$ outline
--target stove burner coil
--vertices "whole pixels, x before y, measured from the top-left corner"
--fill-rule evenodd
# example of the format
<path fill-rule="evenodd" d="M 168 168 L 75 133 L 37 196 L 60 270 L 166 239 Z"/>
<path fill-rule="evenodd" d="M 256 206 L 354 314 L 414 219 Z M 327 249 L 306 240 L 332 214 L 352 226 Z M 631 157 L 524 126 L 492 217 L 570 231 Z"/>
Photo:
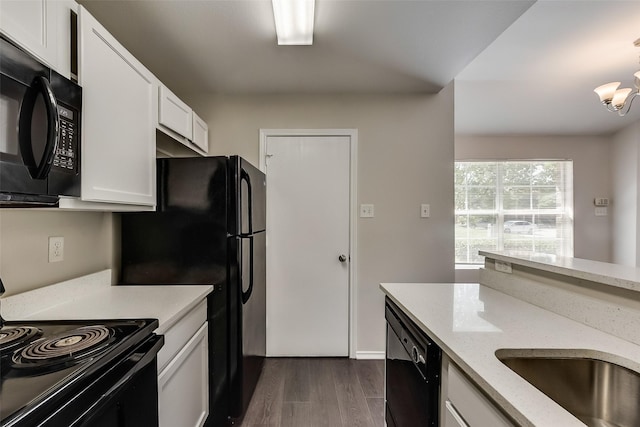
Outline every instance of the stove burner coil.
<path fill-rule="evenodd" d="M 33 342 L 15 353 L 12 360 L 18 365 L 27 365 L 31 363 L 47 362 L 51 361 L 56 362 L 62 362 L 70 360 L 78 360 L 87 356 L 102 348 L 108 343 L 111 336 L 110 328 L 100 325 L 82 327 L 68 331 L 49 338 L 44 338 Z"/>
<path fill-rule="evenodd" d="M 17 327 L 7 327 L 0 329 L 0 350 L 4 352 L 9 349 L 25 342 L 42 334 L 42 330 L 38 328 L 26 326 L 19 326 Z"/>

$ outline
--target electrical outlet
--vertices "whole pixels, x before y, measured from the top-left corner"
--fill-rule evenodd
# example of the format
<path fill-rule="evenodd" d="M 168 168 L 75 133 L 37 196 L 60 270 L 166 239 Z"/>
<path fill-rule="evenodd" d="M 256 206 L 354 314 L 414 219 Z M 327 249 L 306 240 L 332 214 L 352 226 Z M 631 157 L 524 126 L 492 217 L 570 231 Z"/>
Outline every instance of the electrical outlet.
<path fill-rule="evenodd" d="M 423 218 L 429 218 L 430 216 L 430 205 L 428 204 L 421 204 L 420 216 Z"/>
<path fill-rule="evenodd" d="M 511 274 L 512 270 L 511 264 L 512 263 L 495 260 L 495 270 L 501 272 Z"/>
<path fill-rule="evenodd" d="M 372 204 L 361 204 L 360 207 L 360 217 L 363 218 L 373 218 L 374 216 L 374 205 Z"/>
<path fill-rule="evenodd" d="M 55 262 L 59 262 L 64 260 L 64 237 L 49 237 L 49 255 L 48 259 L 50 263 Z"/>

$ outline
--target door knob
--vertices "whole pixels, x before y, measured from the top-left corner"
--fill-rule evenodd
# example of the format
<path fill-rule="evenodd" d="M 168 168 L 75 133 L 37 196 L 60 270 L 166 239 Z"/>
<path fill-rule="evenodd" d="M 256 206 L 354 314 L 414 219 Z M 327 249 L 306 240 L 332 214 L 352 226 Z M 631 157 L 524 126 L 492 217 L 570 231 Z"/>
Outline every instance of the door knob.
<path fill-rule="evenodd" d="M 338 258 L 341 263 L 342 263 L 346 262 L 347 258 L 346 255 L 342 254 L 341 254 Z"/>

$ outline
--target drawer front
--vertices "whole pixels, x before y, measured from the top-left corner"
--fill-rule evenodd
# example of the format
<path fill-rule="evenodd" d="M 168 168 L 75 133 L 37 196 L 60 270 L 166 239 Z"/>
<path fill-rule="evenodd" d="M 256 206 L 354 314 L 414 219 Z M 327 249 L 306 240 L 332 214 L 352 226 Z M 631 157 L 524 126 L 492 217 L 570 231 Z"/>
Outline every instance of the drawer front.
<path fill-rule="evenodd" d="M 189 340 L 207 320 L 207 301 L 205 299 L 189 312 L 181 319 L 172 326 L 164 335 L 166 342 L 158 354 L 158 372 L 162 371 L 168 363 L 186 344 Z"/>
<path fill-rule="evenodd" d="M 469 427 L 481 427 L 485 426 L 500 427 L 511 427 L 513 426 L 493 403 L 487 399 L 479 389 L 465 377 L 463 373 L 450 362 L 448 369 L 448 401 L 455 407 L 455 411 L 467 422 Z"/>

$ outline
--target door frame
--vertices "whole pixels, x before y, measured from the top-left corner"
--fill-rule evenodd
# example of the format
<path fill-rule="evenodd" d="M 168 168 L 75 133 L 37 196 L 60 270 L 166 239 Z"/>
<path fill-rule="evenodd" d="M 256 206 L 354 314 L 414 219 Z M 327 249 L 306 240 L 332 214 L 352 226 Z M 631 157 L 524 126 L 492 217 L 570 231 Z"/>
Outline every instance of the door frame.
<path fill-rule="evenodd" d="M 349 358 L 354 359 L 358 356 L 356 343 L 357 331 L 357 233 L 358 212 L 357 205 L 357 149 L 358 129 L 260 129 L 260 140 L 259 169 L 266 173 L 266 152 L 267 138 L 281 136 L 296 137 L 348 137 L 350 148 L 350 165 L 349 178 L 350 182 L 349 221 L 349 251 L 350 255 L 348 284 L 349 304 L 348 334 L 349 338 L 348 350 Z M 269 287 L 267 282 L 267 293 Z"/>

